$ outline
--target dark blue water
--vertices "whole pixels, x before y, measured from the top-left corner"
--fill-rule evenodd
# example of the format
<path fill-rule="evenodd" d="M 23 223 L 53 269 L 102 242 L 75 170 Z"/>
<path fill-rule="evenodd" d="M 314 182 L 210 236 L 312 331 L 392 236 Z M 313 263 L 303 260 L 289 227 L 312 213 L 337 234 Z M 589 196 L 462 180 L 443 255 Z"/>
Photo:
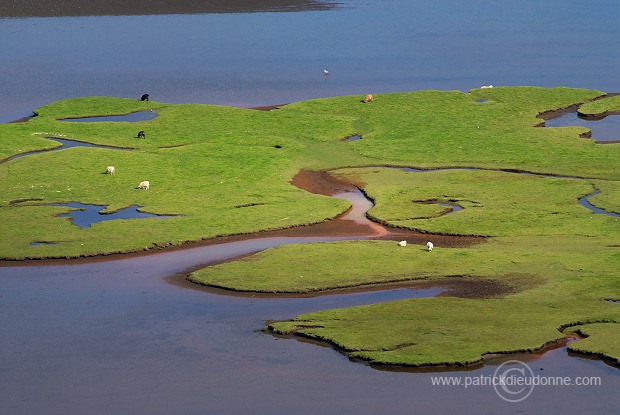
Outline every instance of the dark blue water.
<path fill-rule="evenodd" d="M 523 413 L 610 414 L 620 410 L 620 372 L 599 362 L 570 357 L 560 348 L 533 361 L 534 368 L 554 376 L 602 376 L 601 387 L 550 387 L 537 389 L 526 401 L 508 405 L 490 388 L 432 387 L 429 373 L 383 372 L 355 363 L 331 349 L 258 333 L 268 319 L 287 319 L 307 311 L 378 301 L 380 296 L 331 296 L 314 299 L 258 299 L 220 296 L 170 285 L 163 277 L 210 260 L 213 251 L 190 250 L 123 261 L 42 267 L 0 267 L 0 412 L 4 414 L 106 414 L 113 413 L 184 414 L 269 414 L 291 412 L 302 414 Z M 15 120 L 52 101 L 76 96 L 103 95 L 137 98 L 147 90 L 153 101 L 251 106 L 279 104 L 319 97 L 432 89 L 466 91 L 486 84 L 582 87 L 620 93 L 619 61 L 620 39 L 620 4 L 613 0 L 587 1 L 496 1 L 344 0 L 335 10 L 294 13 L 279 13 L 64 17 L 0 19 L 0 123 Z M 470 372 L 457 372 L 455 376 L 493 374 L 493 366 Z"/>
<path fill-rule="evenodd" d="M 594 191 L 594 192 L 579 199 L 579 203 L 583 206 L 590 210 L 595 214 L 602 214 L 618 218 L 620 218 L 620 214 L 614 212 L 610 212 L 596 207 L 591 204 L 588 199 L 600 193 L 599 189 Z"/>
<path fill-rule="evenodd" d="M 411 414 L 413 409 L 421 414 L 458 413 L 526 413 L 607 414 L 620 407 L 620 372 L 600 362 L 568 356 L 565 348 L 551 351 L 527 363 L 535 370 L 551 376 L 595 376 L 603 378 L 603 385 L 595 387 L 538 387 L 527 400 L 515 405 L 501 400 L 491 387 L 433 387 L 430 377 L 438 374 L 457 377 L 493 375 L 495 365 L 465 372 L 417 373 L 382 371 L 351 361 L 332 349 L 289 339 L 278 339 L 259 331 L 268 319 L 289 319 L 301 313 L 418 296 L 436 295 L 437 291 L 395 290 L 301 298 L 256 298 L 217 295 L 168 284 L 163 278 L 195 265 L 288 242 L 282 238 L 239 242 L 122 260 L 81 264 L 33 267 L 0 267 L 0 328 L 2 332 L 0 355 L 0 407 L 5 414 L 83 414 L 86 407 L 89 414 L 132 413 L 161 414 L 272 414 L 292 411 L 299 414 Z"/>
<path fill-rule="evenodd" d="M 611 115 L 599 120 L 593 120 L 581 118 L 577 115 L 577 112 L 569 112 L 559 117 L 545 121 L 545 127 L 555 127 L 578 126 L 585 127 L 591 130 L 591 139 L 602 143 L 614 141 L 620 141 L 620 115 Z"/>
<path fill-rule="evenodd" d="M 358 135 L 353 135 L 355 136 L 348 137 L 344 140 L 342 140 L 346 142 L 350 141 L 354 141 L 361 140 L 362 138 L 362 137 Z"/>
<path fill-rule="evenodd" d="M 209 103 L 242 106 L 278 104 L 318 97 L 431 89 L 466 91 L 484 85 L 523 85 L 584 87 L 610 92 L 620 91 L 618 56 L 613 52 L 620 49 L 619 4 L 614 0 L 576 1 L 549 0 L 543 5 L 533 0 L 514 2 L 465 2 L 458 0 L 344 0 L 336 10 L 295 13 L 280 13 L 113 16 L 2 19 L 0 25 L 0 92 L 0 123 L 22 118 L 37 107 L 62 98 L 91 95 L 107 95 L 136 98 L 147 91 L 155 102 Z"/>
<path fill-rule="evenodd" d="M 83 229 L 88 228 L 93 224 L 105 221 L 114 220 L 141 219 L 148 218 L 165 219 L 175 216 L 165 215 L 157 215 L 139 211 L 140 206 L 133 205 L 111 213 L 105 213 L 106 206 L 102 205 L 86 204 L 75 202 L 62 204 L 52 204 L 49 206 L 56 206 L 73 208 L 70 212 L 64 214 L 60 214 L 59 217 L 69 217 L 72 223 Z"/>
<path fill-rule="evenodd" d="M 5 160 L 5 162 L 11 160 L 18 158 L 27 156 L 39 153 L 62 150 L 74 147 L 82 147 L 99 148 L 121 150 L 130 150 L 117 147 L 100 145 L 72 140 L 50 137 L 45 137 L 49 140 L 54 141 L 62 145 L 51 149 L 35 151 L 28 152 L 15 155 L 10 157 Z"/>

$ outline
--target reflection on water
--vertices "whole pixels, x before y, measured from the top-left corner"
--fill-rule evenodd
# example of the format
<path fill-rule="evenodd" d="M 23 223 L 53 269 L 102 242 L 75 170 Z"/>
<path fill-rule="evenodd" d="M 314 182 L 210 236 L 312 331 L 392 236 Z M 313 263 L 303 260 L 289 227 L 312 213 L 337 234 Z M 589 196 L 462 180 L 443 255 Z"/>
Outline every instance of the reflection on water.
<path fill-rule="evenodd" d="M 592 120 L 579 117 L 577 112 L 569 112 L 557 118 L 551 119 L 545 121 L 545 127 L 556 127 L 579 126 L 588 128 L 592 131 L 591 138 L 598 142 L 620 141 L 620 115 L 611 115 L 599 120 Z"/>
<path fill-rule="evenodd" d="M 162 414 L 179 413 L 267 414 L 280 413 L 279 408 L 294 408 L 297 414 L 335 413 L 342 414 L 408 414 L 452 413 L 458 406 L 460 413 L 538 413 L 541 409 L 568 414 L 602 414 L 620 406 L 620 372 L 600 362 L 568 356 L 564 349 L 553 350 L 528 363 L 538 373 L 553 376 L 600 376 L 604 381 L 598 387 L 539 387 L 520 405 L 510 405 L 498 397 L 492 387 L 433 386 L 430 378 L 438 373 L 405 373 L 376 370 L 365 365 L 352 363 L 346 357 L 331 349 L 295 341 L 278 339 L 258 331 L 271 319 L 286 320 L 302 313 L 377 301 L 377 293 L 344 294 L 306 298 L 253 298 L 216 295 L 171 285 L 163 281 L 164 277 L 225 255 L 229 248 L 216 245 L 117 261 L 34 267 L 0 267 L 0 326 L 2 330 L 0 369 L 0 407 L 3 413 L 18 414 L 49 413 L 82 414 L 87 406 L 89 414 L 134 413 Z M 468 376 L 492 376 L 496 366 L 488 366 L 471 371 L 440 374 L 463 379 Z M 257 248 L 241 241 L 234 248 L 234 252 Z"/>

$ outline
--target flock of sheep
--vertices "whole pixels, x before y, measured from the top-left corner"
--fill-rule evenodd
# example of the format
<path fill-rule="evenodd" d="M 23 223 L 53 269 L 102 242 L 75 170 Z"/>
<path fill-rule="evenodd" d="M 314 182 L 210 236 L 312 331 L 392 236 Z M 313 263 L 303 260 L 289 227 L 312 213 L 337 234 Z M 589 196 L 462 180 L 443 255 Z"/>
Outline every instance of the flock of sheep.
<path fill-rule="evenodd" d="M 432 252 L 434 245 L 433 243 L 429 241 L 426 245 L 428 251 L 431 252 Z M 399 246 L 403 247 L 407 246 L 407 241 L 405 240 L 399 242 Z"/>
<path fill-rule="evenodd" d="M 137 189 L 140 189 L 149 190 L 150 186 L 150 182 L 148 181 L 141 181 L 137 187 Z M 116 170 L 114 166 L 108 166 L 104 172 L 104 174 L 115 174 Z M 142 101 L 149 101 L 149 94 L 143 94 L 140 99 Z M 138 134 L 138 138 L 145 138 L 145 132 L 141 130 Z"/>
<path fill-rule="evenodd" d="M 150 186 L 150 181 L 143 181 L 138 184 L 137 189 L 149 190 Z M 115 166 L 108 166 L 103 174 L 115 174 Z M 362 102 L 366 103 L 373 101 L 373 97 L 370 93 L 363 98 Z M 426 245 L 428 251 L 432 253 L 433 247 L 433 243 L 429 241 Z M 141 98 L 142 101 L 149 101 L 149 94 L 144 94 Z M 145 138 L 145 134 L 143 130 L 138 133 L 138 138 Z M 399 246 L 404 247 L 408 244 L 405 240 L 399 242 Z M 494 86 L 483 86 L 480 88 L 491 88 Z"/>
<path fill-rule="evenodd" d="M 141 182 L 140 182 L 137 188 L 139 189 L 143 189 L 148 190 L 150 187 L 150 182 L 148 181 L 143 181 Z M 116 171 L 114 166 L 108 166 L 104 172 L 104 174 L 115 174 L 115 170 Z"/>

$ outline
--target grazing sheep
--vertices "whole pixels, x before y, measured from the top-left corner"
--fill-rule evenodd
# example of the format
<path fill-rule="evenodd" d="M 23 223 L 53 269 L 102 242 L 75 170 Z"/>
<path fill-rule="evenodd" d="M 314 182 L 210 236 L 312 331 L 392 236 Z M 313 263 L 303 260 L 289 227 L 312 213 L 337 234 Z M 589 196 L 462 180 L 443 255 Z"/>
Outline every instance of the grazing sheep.
<path fill-rule="evenodd" d="M 483 89 L 493 88 L 493 85 L 484 85 L 479 88 Z"/>
<path fill-rule="evenodd" d="M 115 174 L 115 167 L 113 166 L 108 166 L 106 169 L 105 174 Z"/>
<path fill-rule="evenodd" d="M 149 101 L 149 94 L 143 94 L 141 97 L 141 101 Z"/>
<path fill-rule="evenodd" d="M 367 103 L 373 100 L 373 96 L 370 94 L 369 94 L 365 96 L 362 101 L 364 102 L 362 103 Z"/>
<path fill-rule="evenodd" d="M 145 138 L 145 131 L 139 131 L 137 137 L 138 138 Z"/>
<path fill-rule="evenodd" d="M 405 240 L 399 242 L 399 246 L 404 247 L 407 245 L 407 241 Z"/>
<path fill-rule="evenodd" d="M 150 186 L 150 182 L 148 181 L 143 181 L 138 185 L 138 189 L 142 189 L 149 190 Z"/>
<path fill-rule="evenodd" d="M 434 246 L 432 242 L 427 242 L 427 244 L 426 245 L 429 252 L 432 252 L 433 248 L 433 246 Z"/>

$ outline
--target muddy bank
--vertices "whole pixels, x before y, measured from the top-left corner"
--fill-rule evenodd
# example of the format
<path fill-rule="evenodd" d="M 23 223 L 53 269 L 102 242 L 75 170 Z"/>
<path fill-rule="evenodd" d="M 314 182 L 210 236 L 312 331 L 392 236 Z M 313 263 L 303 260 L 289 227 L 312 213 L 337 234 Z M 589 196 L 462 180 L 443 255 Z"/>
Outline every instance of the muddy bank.
<path fill-rule="evenodd" d="M 351 351 L 329 340 L 315 338 L 300 332 L 295 332 L 288 334 L 281 334 L 272 330 L 268 327 L 263 331 L 277 338 L 296 340 L 300 342 L 333 349 L 354 363 L 360 363 L 380 371 L 419 373 L 472 371 L 478 370 L 486 366 L 492 366 L 499 365 L 508 360 L 518 360 L 525 363 L 534 361 L 550 351 L 561 349 L 566 352 L 568 345 L 573 341 L 580 340 L 580 335 L 570 334 L 545 343 L 539 347 L 530 349 L 493 352 L 485 354 L 478 359 L 466 362 L 452 363 L 448 362 L 416 365 L 391 364 L 374 362 L 362 358 L 350 356 Z M 407 345 L 400 346 L 405 348 Z"/>
<path fill-rule="evenodd" d="M 148 1 L 136 0 L 11 0 L 0 2 L 0 18 L 83 16 L 130 15 L 194 14 L 280 12 L 294 12 L 324 10 L 329 10 L 337 7 L 338 3 L 327 0 L 270 0 L 260 1 L 228 0 L 152 0 Z"/>
<path fill-rule="evenodd" d="M 101 253 L 76 257 L 54 258 L 28 258 L 19 260 L 9 259 L 0 260 L 0 266 L 25 265 L 50 265 L 64 263 L 68 260 L 86 262 L 91 262 L 149 255 L 165 251 L 172 251 L 258 239 L 275 238 L 331 238 L 392 240 L 396 241 L 406 239 L 408 243 L 424 245 L 431 236 L 435 247 L 467 247 L 485 242 L 487 238 L 475 236 L 461 236 L 428 234 L 404 229 L 386 227 L 364 217 L 368 207 L 358 205 L 352 200 L 352 208 L 336 217 L 318 223 L 252 233 L 217 237 L 193 241 L 189 241 L 176 245 L 167 242 L 153 243 L 150 247 L 121 252 Z M 324 171 L 302 170 L 291 180 L 291 184 L 312 193 L 340 197 L 348 200 L 361 199 L 367 197 L 355 185 L 337 178 Z"/>
<path fill-rule="evenodd" d="M 342 179 L 336 177 L 332 175 L 327 171 L 321 171 L 307 170 L 303 169 L 297 174 L 293 178 L 290 183 L 299 188 L 315 194 L 319 194 L 329 196 L 342 192 L 353 191 L 357 189 L 355 185 Z"/>
<path fill-rule="evenodd" d="M 545 120 L 547 120 L 560 117 L 560 116 L 569 112 L 576 112 L 581 105 L 585 104 L 585 102 L 580 102 L 572 105 L 551 110 L 541 112 L 535 117 Z M 619 95 L 620 93 L 606 93 L 597 97 L 587 102 L 595 101 L 606 98 L 614 96 Z M 544 122 L 542 123 L 535 126 L 544 126 Z"/>

